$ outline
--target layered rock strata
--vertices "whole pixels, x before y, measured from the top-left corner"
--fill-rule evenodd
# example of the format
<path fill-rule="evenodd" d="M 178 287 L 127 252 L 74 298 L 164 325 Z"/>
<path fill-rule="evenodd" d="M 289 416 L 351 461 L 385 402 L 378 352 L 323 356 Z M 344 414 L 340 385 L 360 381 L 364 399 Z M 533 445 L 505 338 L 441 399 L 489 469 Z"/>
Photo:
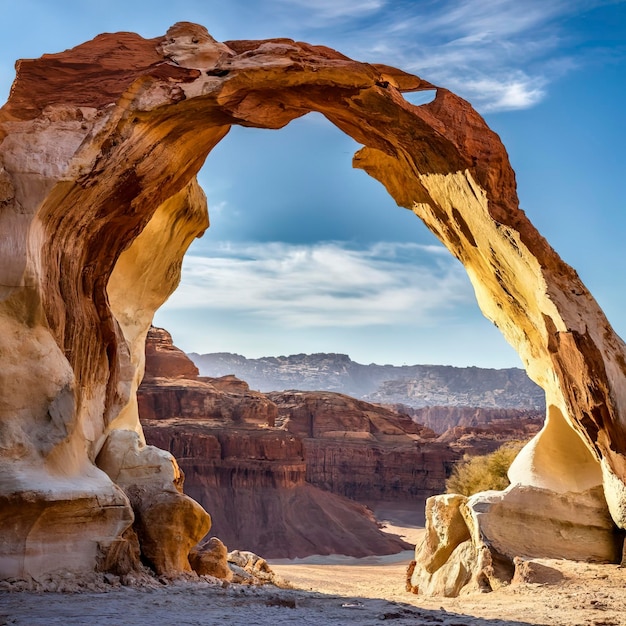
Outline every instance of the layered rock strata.
<path fill-rule="evenodd" d="M 217 378 L 199 377 L 191 361 L 173 345 L 169 332 L 152 327 L 147 336 L 145 377 L 138 391 L 138 406 L 146 438 L 151 444 L 167 450 L 176 457 L 185 475 L 185 492 L 212 512 L 212 532 L 229 545 L 262 553 L 269 558 L 289 558 L 338 553 L 357 557 L 393 553 L 409 548 L 408 544 L 380 530 L 370 511 L 360 504 L 321 490 L 309 480 L 309 452 L 306 441 L 297 430 L 286 428 L 275 400 L 250 389 L 246 383 L 232 376 Z M 341 410 L 334 419 L 335 427 L 350 430 L 349 424 L 365 421 L 352 406 L 351 413 L 344 408 L 345 424 L 341 424 Z M 402 420 L 415 432 L 422 430 L 406 417 Z M 344 455 L 342 463 L 352 468 L 353 459 Z M 198 548 L 192 551 L 192 565 L 197 559 Z M 359 402 L 375 413 L 379 408 Z M 392 412 L 382 410 L 391 417 L 401 418 Z M 328 427 L 330 415 L 323 415 Z"/>
<path fill-rule="evenodd" d="M 227 544 L 261 553 L 268 558 L 292 558 L 320 554 L 343 554 L 357 557 L 398 552 L 409 547 L 404 541 L 381 531 L 371 513 L 364 506 L 335 494 L 324 491 L 307 481 L 307 452 L 302 438 L 274 424 L 277 406 L 262 394 L 250 391 L 245 383 L 229 376 L 225 379 L 168 379 L 149 376 L 140 387 L 138 393 L 141 418 L 147 442 L 173 453 L 185 474 L 185 491 L 212 513 L 212 532 Z"/>
<path fill-rule="evenodd" d="M 281 39 L 218 43 L 200 26 L 180 22 L 164 36 L 149 41 L 131 33 L 106 34 L 66 52 L 19 62 L 9 100 L 0 110 L 0 228 L 7 235 L 0 241 L 0 353 L 3 359 L 0 416 L 0 524 L 11 529 L 0 546 L 0 569 L 2 576 L 21 576 L 67 568 L 79 573 L 94 569 L 142 511 L 128 496 L 150 483 L 157 491 L 165 475 L 176 476 L 173 458 L 162 452 L 137 453 L 145 470 L 140 479 L 121 486 L 95 462 L 114 430 L 136 432 L 138 440 L 123 434 L 126 448 L 111 445 L 115 455 L 134 454 L 144 445 L 135 396 L 143 372 L 144 339 L 154 312 L 176 286 L 184 249 L 208 226 L 205 199 L 194 178 L 210 150 L 225 136 L 232 124 L 277 129 L 310 111 L 316 111 L 364 146 L 355 156 L 354 164 L 382 182 L 398 204 L 412 210 L 465 266 L 482 310 L 518 352 L 530 378 L 546 391 L 546 426 L 522 452 L 511 470 L 512 483 L 575 499 L 596 498 L 599 509 L 605 503 L 616 526 L 626 527 L 626 349 L 575 272 L 560 259 L 518 207 L 514 175 L 501 142 L 469 104 L 440 86 L 433 101 L 417 107 L 404 100 L 402 91 L 433 89 L 433 85 L 388 66 L 359 63 L 325 47 Z M 197 539 L 192 528 L 181 528 L 181 552 Z M 105 466 L 125 468 L 122 457 Z M 561 509 L 555 504 L 550 511 L 557 519 Z"/>
<path fill-rule="evenodd" d="M 306 473 L 307 481 L 322 488 L 362 502 L 377 501 L 422 501 L 445 488 L 445 480 L 453 463 L 458 457 L 448 445 L 437 442 L 435 432 L 416 423 L 408 417 L 388 409 L 333 392 L 274 392 L 266 395 L 277 405 L 278 415 L 277 424 L 302 439 L 306 458 Z"/>
<path fill-rule="evenodd" d="M 438 406 L 438 405 L 416 408 L 401 404 L 386 405 L 393 410 L 411 416 L 416 422 L 425 426 L 440 434 L 452 429 L 460 427 L 465 428 L 488 428 L 494 431 L 503 430 L 516 424 L 539 422 L 543 423 L 546 414 L 537 410 L 528 410 L 478 407 L 472 406 Z"/>

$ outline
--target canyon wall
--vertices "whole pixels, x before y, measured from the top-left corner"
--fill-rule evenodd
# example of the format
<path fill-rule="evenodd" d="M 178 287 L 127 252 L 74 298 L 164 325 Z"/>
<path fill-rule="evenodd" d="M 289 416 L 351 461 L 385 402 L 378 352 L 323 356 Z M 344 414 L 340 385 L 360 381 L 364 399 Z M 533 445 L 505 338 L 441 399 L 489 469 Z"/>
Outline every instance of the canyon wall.
<path fill-rule="evenodd" d="M 273 400 L 258 392 L 250 390 L 246 383 L 231 376 L 219 378 L 198 377 L 194 366 L 183 353 L 172 345 L 170 334 L 162 329 L 151 328 L 147 336 L 145 378 L 138 391 L 139 412 L 146 439 L 151 444 L 169 451 L 177 460 L 185 475 L 185 492 L 212 513 L 212 533 L 230 546 L 261 553 L 268 558 L 293 558 L 319 554 L 343 554 L 357 557 L 396 553 L 410 546 L 404 542 L 379 530 L 371 512 L 362 505 L 341 496 L 341 489 L 321 490 L 309 477 L 310 452 L 307 441 L 298 432 L 285 428 L 278 407 Z M 341 461 L 352 467 L 353 459 L 344 455 Z M 416 456 L 413 448 L 413 458 L 406 457 L 409 469 Z M 341 410 L 334 420 L 336 431 L 341 414 Z M 349 419 L 359 419 L 353 410 Z M 438 492 L 433 488 L 427 495 Z"/>
<path fill-rule="evenodd" d="M 173 345 L 171 337 L 165 330 L 152 327 L 147 334 L 145 375 L 137 393 L 140 419 L 148 442 L 173 454 L 185 475 L 185 492 L 212 513 L 212 533 L 228 544 L 276 558 L 292 558 L 335 553 L 358 557 L 396 552 L 408 546 L 379 530 L 370 512 L 358 503 L 373 505 L 393 501 L 415 511 L 415 520 L 421 519 L 424 500 L 445 490 L 445 482 L 453 463 L 467 454 L 486 453 L 513 438 L 528 440 L 541 426 L 529 419 L 498 419 L 493 427 L 454 427 L 441 436 L 414 421 L 408 415 L 333 392 L 295 391 L 260 393 L 232 375 L 216 378 L 202 377 L 187 356 Z M 476 419 L 477 409 L 464 412 Z M 458 407 L 439 407 L 443 410 L 459 411 Z"/>
<path fill-rule="evenodd" d="M 163 36 L 149 41 L 131 33 L 107 34 L 62 53 L 19 62 L 9 99 L 0 111 L 0 255 L 0 339 L 2 398 L 0 406 L 0 524 L 9 530 L 0 546 L 0 575 L 8 577 L 35 575 L 62 569 L 80 573 L 112 563 L 121 550 L 132 551 L 131 526 L 146 560 L 158 571 L 173 574 L 188 569 L 187 550 L 209 530 L 209 516 L 181 491 L 181 475 L 173 456 L 145 444 L 137 413 L 136 390 L 143 373 L 145 337 L 152 315 L 177 285 L 182 257 L 191 240 L 207 228 L 206 201 L 194 178 L 208 154 L 234 124 L 276 130 L 310 111 L 317 111 L 363 146 L 352 162 L 382 183 L 398 204 L 414 212 L 465 267 L 482 311 L 518 352 L 530 378 L 546 391 L 546 425 L 518 457 L 511 470 L 512 488 L 496 496 L 488 494 L 466 502 L 443 500 L 428 508 L 432 517 L 452 520 L 459 511 L 469 535 L 455 546 L 434 535 L 418 554 L 413 588 L 433 589 L 461 566 L 486 585 L 496 586 L 495 564 L 510 561 L 514 553 L 541 554 L 547 544 L 563 557 L 616 558 L 616 527 L 626 528 L 626 350 L 575 271 L 563 262 L 518 207 L 514 176 L 503 145 L 469 104 L 440 86 L 433 101 L 417 107 L 404 100 L 401 92 L 435 88 L 432 84 L 388 66 L 356 62 L 330 49 L 285 39 L 217 43 L 202 26 L 179 22 Z M 597 512 L 600 552 L 584 541 L 576 551 L 561 531 L 572 526 L 571 509 Z M 518 511 L 526 512 L 525 545 L 506 532 Z M 175 527 L 179 542 L 173 543 L 164 529 Z"/>
<path fill-rule="evenodd" d="M 276 404 L 278 411 L 277 423 L 290 432 L 302 439 L 307 460 L 307 480 L 312 484 L 359 501 L 391 500 L 420 502 L 445 489 L 445 480 L 452 465 L 458 457 L 447 445 L 437 442 L 434 432 L 414 422 L 408 417 L 388 409 L 333 392 L 287 391 L 266 394 Z"/>
<path fill-rule="evenodd" d="M 437 433 L 443 433 L 450 429 L 460 427 L 479 428 L 484 427 L 496 431 L 519 427 L 527 423 L 543 423 L 545 414 L 536 410 L 507 409 L 501 408 L 496 409 L 472 406 L 432 406 L 417 408 L 410 407 L 403 404 L 393 404 L 389 407 L 396 411 L 410 416 L 418 423 L 422 424 Z"/>
<path fill-rule="evenodd" d="M 328 353 L 302 354 L 251 359 L 233 353 L 191 354 L 190 357 L 203 375 L 215 377 L 232 374 L 248 382 L 252 388 L 262 391 L 279 391 L 289 389 L 334 391 L 370 402 L 385 404 L 404 404 L 413 408 L 439 405 L 496 409 L 545 410 L 545 399 L 543 390 L 529 379 L 525 372 L 518 368 L 495 369 L 433 365 L 406 365 L 400 366 L 357 363 L 344 354 Z"/>

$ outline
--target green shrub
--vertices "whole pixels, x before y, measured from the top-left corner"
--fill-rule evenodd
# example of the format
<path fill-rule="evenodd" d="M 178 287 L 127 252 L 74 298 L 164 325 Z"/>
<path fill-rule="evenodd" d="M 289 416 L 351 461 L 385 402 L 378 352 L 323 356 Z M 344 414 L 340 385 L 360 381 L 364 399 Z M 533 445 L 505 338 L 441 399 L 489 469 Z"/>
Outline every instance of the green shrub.
<path fill-rule="evenodd" d="M 446 481 L 446 493 L 454 493 L 469 496 L 482 491 L 493 490 L 503 490 L 510 484 L 507 476 L 507 472 L 511 464 L 526 442 L 520 441 L 512 441 L 504 444 L 495 451 L 483 456 L 473 456 L 466 455 L 455 466 L 450 477 Z"/>

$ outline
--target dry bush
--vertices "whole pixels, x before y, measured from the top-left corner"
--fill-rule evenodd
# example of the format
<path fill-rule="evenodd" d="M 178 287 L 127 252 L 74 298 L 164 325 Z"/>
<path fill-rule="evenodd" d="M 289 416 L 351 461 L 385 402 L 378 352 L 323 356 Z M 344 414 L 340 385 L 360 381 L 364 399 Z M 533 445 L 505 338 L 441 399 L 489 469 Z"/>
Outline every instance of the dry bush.
<path fill-rule="evenodd" d="M 511 464 L 519 452 L 526 443 L 525 441 L 511 441 L 504 444 L 495 451 L 483 456 L 473 456 L 465 455 L 462 460 L 455 465 L 451 475 L 446 482 L 446 493 L 454 493 L 469 496 L 482 491 L 493 490 L 503 490 L 510 484 L 507 476 L 507 472 Z"/>

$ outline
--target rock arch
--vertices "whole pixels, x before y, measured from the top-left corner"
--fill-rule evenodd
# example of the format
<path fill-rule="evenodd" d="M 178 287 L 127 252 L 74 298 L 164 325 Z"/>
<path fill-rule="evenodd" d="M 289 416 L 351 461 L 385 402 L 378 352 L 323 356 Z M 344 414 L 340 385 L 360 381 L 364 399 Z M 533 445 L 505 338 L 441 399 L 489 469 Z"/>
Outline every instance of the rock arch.
<path fill-rule="evenodd" d="M 0 523 L 10 530 L 0 545 L 0 572 L 4 577 L 34 575 L 62 567 L 82 572 L 121 563 L 136 551 L 136 538 L 128 531 L 134 515 L 144 521 L 141 548 L 159 572 L 188 570 L 187 552 L 209 527 L 208 514 L 180 492 L 181 478 L 174 458 L 143 443 L 134 394 L 143 373 L 143 345 L 152 315 L 178 284 L 182 256 L 191 241 L 208 227 L 205 197 L 194 178 L 208 154 L 234 124 L 279 129 L 301 115 L 317 110 L 362 145 L 353 163 L 381 182 L 398 204 L 416 213 L 467 269 L 481 309 L 518 351 L 531 378 L 544 388 L 549 409 L 545 429 L 521 454 L 511 472 L 518 491 L 501 497 L 500 511 L 523 490 L 535 490 L 549 499 L 586 498 L 603 514 L 608 503 L 613 522 L 603 523 L 604 558 L 616 558 L 617 548 L 606 536 L 626 525 L 626 348 L 574 271 L 562 261 L 519 209 L 513 172 L 501 142 L 468 103 L 439 86 L 434 101 L 416 108 L 405 100 L 401 92 L 434 89 L 428 82 L 390 67 L 356 62 L 330 49 L 285 39 L 217 43 L 202 26 L 179 22 L 162 38 L 147 40 L 131 33 L 106 34 L 66 52 L 18 62 L 16 79 L 8 101 L 0 111 L 0 217 L 2 260 L 0 268 L 0 353 L 2 357 L 0 416 Z M 491 531 L 501 512 L 478 522 L 480 506 L 463 505 L 474 569 L 494 571 L 494 556 L 510 557 L 506 539 Z M 414 573 L 413 586 L 427 588 L 435 574 L 450 578 L 434 538 Z M 180 528 L 176 546 L 157 533 L 163 520 Z M 532 557 L 533 548 L 515 548 Z"/>

